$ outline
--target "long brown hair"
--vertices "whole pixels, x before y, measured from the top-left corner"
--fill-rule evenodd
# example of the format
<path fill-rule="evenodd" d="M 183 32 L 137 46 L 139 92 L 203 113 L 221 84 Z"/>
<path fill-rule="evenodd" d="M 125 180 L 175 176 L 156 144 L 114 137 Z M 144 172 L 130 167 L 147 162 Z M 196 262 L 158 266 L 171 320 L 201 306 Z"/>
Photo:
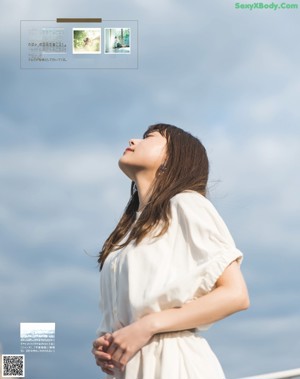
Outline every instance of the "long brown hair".
<path fill-rule="evenodd" d="M 154 237 L 162 236 L 167 230 L 170 222 L 170 199 L 177 194 L 185 190 L 193 190 L 205 196 L 209 171 L 209 164 L 205 148 L 200 141 L 189 133 L 175 126 L 161 123 L 150 126 L 144 134 L 143 139 L 152 132 L 157 131 L 167 139 L 167 157 L 165 162 L 157 171 L 156 176 L 153 182 L 149 200 L 136 222 L 136 212 L 139 207 L 139 201 L 138 192 L 134 182 L 131 183 L 131 196 L 123 214 L 119 222 L 116 227 L 105 242 L 99 255 L 98 261 L 101 270 L 105 260 L 112 251 L 123 248 L 133 241 L 137 244 L 160 224 L 161 226 L 158 232 Z M 125 242 L 120 243 L 128 233 L 128 237 Z"/>

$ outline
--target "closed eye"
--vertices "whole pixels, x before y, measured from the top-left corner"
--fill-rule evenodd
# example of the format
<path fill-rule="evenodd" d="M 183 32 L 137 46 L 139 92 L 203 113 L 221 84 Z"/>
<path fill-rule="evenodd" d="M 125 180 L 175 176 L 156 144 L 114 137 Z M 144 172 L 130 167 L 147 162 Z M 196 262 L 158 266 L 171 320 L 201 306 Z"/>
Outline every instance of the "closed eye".
<path fill-rule="evenodd" d="M 153 132 L 150 132 L 143 137 L 145 138 L 158 136 L 157 135 L 160 133 L 156 131 L 151 131 Z"/>

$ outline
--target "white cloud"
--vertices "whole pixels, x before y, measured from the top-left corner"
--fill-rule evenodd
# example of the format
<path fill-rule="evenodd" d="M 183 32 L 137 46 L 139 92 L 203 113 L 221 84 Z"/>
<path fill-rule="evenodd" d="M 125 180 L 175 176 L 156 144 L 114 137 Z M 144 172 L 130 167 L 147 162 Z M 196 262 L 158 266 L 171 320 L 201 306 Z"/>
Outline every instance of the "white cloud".
<path fill-rule="evenodd" d="M 296 251 L 298 237 L 296 229 L 290 227 L 299 223 L 299 212 L 300 208 L 296 192 L 300 185 L 300 180 L 296 173 L 300 171 L 299 151 L 300 145 L 299 140 L 292 135 L 285 135 L 277 134 L 271 135 L 261 134 L 253 135 L 243 140 L 232 138 L 225 129 L 211 134 L 208 143 L 208 153 L 211 159 L 212 166 L 211 181 L 222 181 L 212 187 L 211 196 L 219 205 L 231 213 L 230 217 L 235 219 L 234 226 L 235 234 L 242 236 L 244 243 L 252 244 L 254 235 L 255 245 L 274 247 L 285 246 L 285 255 L 292 251 Z"/>
<path fill-rule="evenodd" d="M 18 235 L 25 245 L 38 246 L 55 241 L 65 242 L 87 247 L 94 238 L 103 230 L 107 233 L 107 227 L 115 217 L 119 217 L 129 197 L 130 182 L 118 168 L 117 161 L 123 150 L 120 146 L 108 147 L 100 144 L 95 146 L 71 148 L 67 147 L 61 149 L 34 147 L 2 150 L 0 154 L 0 160 L 7 163 L 0 168 L 0 176 L 3 184 L 0 190 L 2 201 L 0 217 L 1 223 L 10 234 Z"/>
<path fill-rule="evenodd" d="M 1 261 L 0 300 L 1 309 L 6 309 L 10 311 L 2 313 L 2 321 L 10 327 L 21 321 L 41 322 L 49 317 L 49 322 L 54 322 L 59 321 L 60 325 L 71 326 L 77 327 L 82 324 L 84 317 L 88 317 L 83 308 L 69 318 L 67 314 L 75 309 L 80 303 L 88 308 L 94 303 L 96 313 L 97 309 L 99 280 L 96 264 L 89 268 L 80 266 L 76 266 L 70 257 L 69 264 L 63 264 L 58 261 L 51 264 L 45 262 L 44 267 L 40 267 L 44 258 L 39 256 L 39 262 L 37 268 L 34 262 L 29 260 L 26 265 L 19 263 L 14 256 L 9 257 L 1 254 Z"/>
<path fill-rule="evenodd" d="M 284 316 L 271 315 L 266 317 L 247 317 L 246 314 L 242 316 L 238 315 L 221 322 L 208 332 L 207 338 L 224 366 L 226 377 L 234 378 L 243 377 L 294 368 L 298 367 L 299 363 L 298 359 L 299 343 L 298 334 L 300 333 L 298 316 L 291 314 Z"/>

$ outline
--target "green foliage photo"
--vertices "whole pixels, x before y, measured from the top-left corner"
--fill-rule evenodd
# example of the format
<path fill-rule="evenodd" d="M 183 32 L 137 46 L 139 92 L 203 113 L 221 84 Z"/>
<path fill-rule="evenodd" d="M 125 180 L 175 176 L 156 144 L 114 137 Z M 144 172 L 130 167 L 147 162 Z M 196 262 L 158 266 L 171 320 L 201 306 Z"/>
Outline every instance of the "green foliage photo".
<path fill-rule="evenodd" d="M 84 40 L 87 36 L 87 32 L 84 30 L 74 30 L 73 33 L 73 39 L 74 47 L 75 49 L 82 48 L 84 45 Z"/>

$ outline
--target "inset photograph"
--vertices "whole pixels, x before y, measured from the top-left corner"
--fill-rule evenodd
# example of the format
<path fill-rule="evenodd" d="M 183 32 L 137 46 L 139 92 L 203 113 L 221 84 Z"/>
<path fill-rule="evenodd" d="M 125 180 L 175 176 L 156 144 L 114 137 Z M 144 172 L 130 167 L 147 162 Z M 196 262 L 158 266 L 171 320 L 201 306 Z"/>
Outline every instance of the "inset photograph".
<path fill-rule="evenodd" d="M 73 54 L 101 54 L 101 28 L 73 28 Z"/>
<path fill-rule="evenodd" d="M 130 28 L 105 28 L 105 54 L 130 54 L 131 52 L 130 39 Z"/>

